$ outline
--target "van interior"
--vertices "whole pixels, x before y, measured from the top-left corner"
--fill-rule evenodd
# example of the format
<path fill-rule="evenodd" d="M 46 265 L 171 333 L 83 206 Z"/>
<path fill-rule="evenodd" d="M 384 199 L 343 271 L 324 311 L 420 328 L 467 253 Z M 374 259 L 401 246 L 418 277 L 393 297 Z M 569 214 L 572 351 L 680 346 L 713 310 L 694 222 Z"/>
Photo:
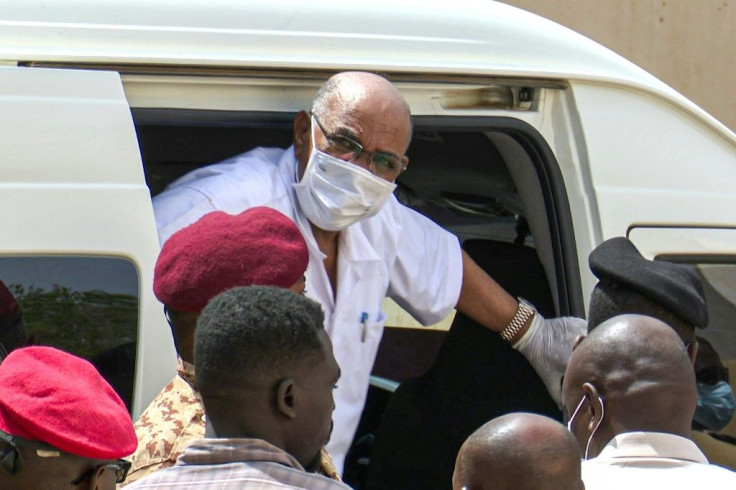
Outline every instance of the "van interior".
<path fill-rule="evenodd" d="M 563 260 L 554 258 L 565 241 L 575 249 L 566 198 L 562 200 L 552 191 L 552 187 L 564 187 L 552 155 L 541 137 L 530 127 L 524 127 L 520 121 L 507 118 L 490 119 L 415 117 L 413 142 L 407 153 L 411 164 L 398 180 L 397 198 L 404 204 L 423 214 L 458 236 L 463 243 L 471 239 L 477 248 L 486 242 L 508 244 L 536 251 L 534 259 L 541 267 L 535 269 L 539 277 L 528 277 L 528 283 L 547 283 L 549 292 L 538 307 L 546 315 L 566 314 L 573 310 L 581 311 L 566 277 L 571 272 L 577 272 L 577 262 L 566 272 Z M 291 144 L 293 113 L 236 112 L 145 109 L 132 109 L 148 186 L 153 197 L 177 178 L 193 169 L 220 161 L 258 146 L 287 147 Z"/>

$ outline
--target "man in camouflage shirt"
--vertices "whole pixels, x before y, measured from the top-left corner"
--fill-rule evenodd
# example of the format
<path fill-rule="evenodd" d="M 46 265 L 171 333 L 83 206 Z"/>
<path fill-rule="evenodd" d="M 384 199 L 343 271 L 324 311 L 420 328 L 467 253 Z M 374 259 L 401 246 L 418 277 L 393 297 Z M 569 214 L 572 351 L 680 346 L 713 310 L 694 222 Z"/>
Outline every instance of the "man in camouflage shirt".
<path fill-rule="evenodd" d="M 174 465 L 178 457 L 190 443 L 205 436 L 205 416 L 201 397 L 194 386 L 193 344 L 197 318 L 208 301 L 219 293 L 237 286 L 268 285 L 287 288 L 300 294 L 304 292 L 304 275 L 308 262 L 307 246 L 296 225 L 286 216 L 270 208 L 257 207 L 234 216 L 221 212 L 213 212 L 173 235 L 163 246 L 154 270 L 154 294 L 164 305 L 178 355 L 177 375 L 155 398 L 135 423 L 138 445 L 137 451 L 131 456 L 132 464 L 126 483 L 130 483 L 158 470 Z M 322 451 L 322 473 L 332 478 L 338 478 L 328 454 Z"/>

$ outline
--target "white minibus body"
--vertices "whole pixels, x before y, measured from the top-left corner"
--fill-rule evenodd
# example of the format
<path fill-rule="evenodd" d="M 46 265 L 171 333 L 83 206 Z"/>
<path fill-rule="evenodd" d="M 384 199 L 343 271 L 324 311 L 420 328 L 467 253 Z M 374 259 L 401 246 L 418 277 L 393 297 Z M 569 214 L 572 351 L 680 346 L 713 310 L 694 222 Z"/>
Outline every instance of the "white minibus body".
<path fill-rule="evenodd" d="M 11 286 L 21 301 L 29 328 L 40 340 L 92 358 L 111 377 L 136 417 L 174 373 L 175 353 L 161 307 L 151 292 L 153 269 L 159 247 L 150 198 L 183 173 L 258 146 L 289 146 L 292 116 L 309 105 L 318 87 L 332 73 L 347 70 L 379 71 L 396 84 L 411 107 L 416 131 L 409 152 L 412 165 L 399 179 L 398 198 L 453 232 L 481 256 L 491 249 L 510 265 L 517 251 L 534 262 L 523 274 L 514 269 L 497 273 L 522 280 L 512 293 L 527 297 L 526 284 L 542 284 L 537 306 L 547 315 L 583 315 L 595 280 L 587 266 L 587 256 L 597 244 L 613 236 L 628 235 L 647 257 L 693 264 L 705 281 L 712 314 L 709 328 L 702 332 L 727 360 L 736 358 L 736 135 L 670 87 L 595 42 L 535 15 L 492 1 L 374 1 L 370 2 L 237 0 L 85 1 L 0 0 L 0 206 L 3 218 L 0 239 L 0 280 Z M 389 319 L 374 373 L 395 383 L 422 373 L 430 364 L 452 319 L 424 330 L 387 300 Z"/>

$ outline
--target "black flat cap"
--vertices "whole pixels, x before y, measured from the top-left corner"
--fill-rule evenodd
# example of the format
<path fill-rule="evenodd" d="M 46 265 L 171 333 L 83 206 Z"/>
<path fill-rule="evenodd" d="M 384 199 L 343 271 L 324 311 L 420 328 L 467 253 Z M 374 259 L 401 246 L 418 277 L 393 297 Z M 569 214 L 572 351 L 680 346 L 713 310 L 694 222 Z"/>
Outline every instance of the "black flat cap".
<path fill-rule="evenodd" d="M 614 282 L 621 286 L 629 288 L 659 304 L 689 323 L 699 328 L 705 328 L 708 323 L 708 308 L 702 282 L 694 269 L 687 265 L 663 261 L 651 261 L 644 258 L 630 240 L 624 237 L 615 237 L 600 244 L 589 256 L 589 266 L 594 275 L 602 281 Z"/>

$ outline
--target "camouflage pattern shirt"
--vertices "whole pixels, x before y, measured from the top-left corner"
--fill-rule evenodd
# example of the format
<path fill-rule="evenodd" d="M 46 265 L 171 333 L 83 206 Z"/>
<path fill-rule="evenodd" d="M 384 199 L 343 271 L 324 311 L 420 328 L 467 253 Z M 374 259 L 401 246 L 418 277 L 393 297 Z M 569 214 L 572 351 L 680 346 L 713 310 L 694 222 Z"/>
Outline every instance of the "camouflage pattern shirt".
<path fill-rule="evenodd" d="M 193 388 L 194 366 L 179 358 L 177 368 L 178 374 L 152 401 L 134 425 L 138 440 L 137 450 L 130 458 L 132 465 L 125 483 L 130 483 L 158 470 L 173 466 L 179 456 L 191 442 L 205 437 L 205 421 L 204 408 L 201 397 Z"/>

